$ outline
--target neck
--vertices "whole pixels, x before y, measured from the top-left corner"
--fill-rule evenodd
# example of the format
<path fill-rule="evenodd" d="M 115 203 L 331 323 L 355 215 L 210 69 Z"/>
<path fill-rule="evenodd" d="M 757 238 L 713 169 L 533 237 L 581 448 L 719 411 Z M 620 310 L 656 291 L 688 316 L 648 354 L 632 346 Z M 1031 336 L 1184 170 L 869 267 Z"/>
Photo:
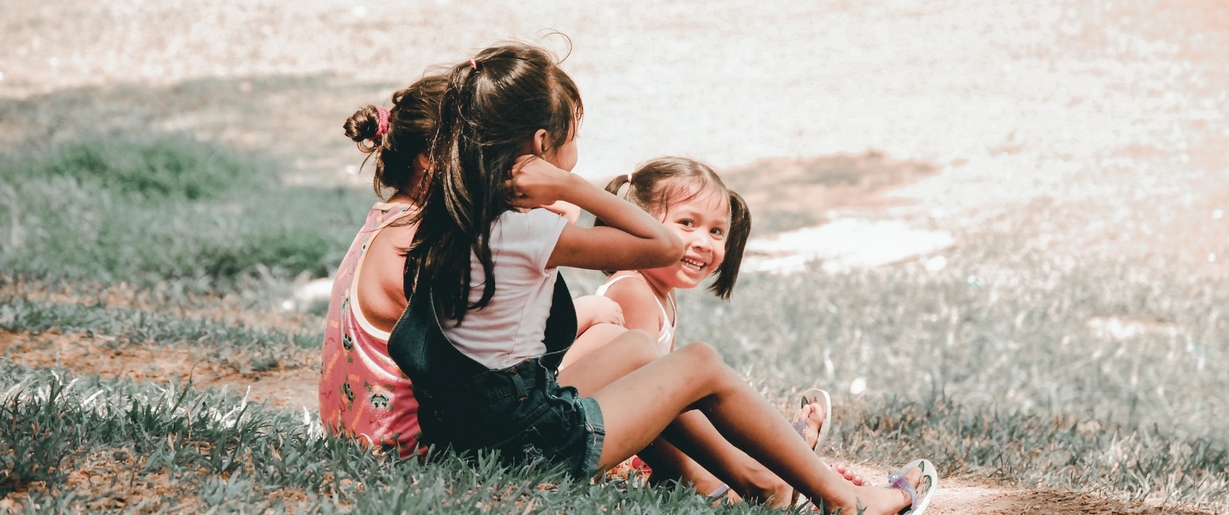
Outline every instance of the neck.
<path fill-rule="evenodd" d="M 400 191 L 396 191 L 388 200 L 389 203 L 402 203 L 414 205 L 415 203 L 410 195 L 407 194 Z"/>
<path fill-rule="evenodd" d="M 649 275 L 638 271 L 637 272 L 646 282 L 657 297 L 665 303 L 674 288 L 662 284 Z"/>

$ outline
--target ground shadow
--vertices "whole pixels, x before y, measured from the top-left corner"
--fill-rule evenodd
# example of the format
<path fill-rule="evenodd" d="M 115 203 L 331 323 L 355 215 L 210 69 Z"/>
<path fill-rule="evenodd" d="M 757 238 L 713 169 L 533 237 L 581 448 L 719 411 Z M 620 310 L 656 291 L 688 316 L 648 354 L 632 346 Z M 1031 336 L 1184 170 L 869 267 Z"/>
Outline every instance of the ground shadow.
<path fill-rule="evenodd" d="M 0 101 L 0 153 L 40 152 L 88 137 L 115 137 L 138 138 L 176 133 L 188 134 L 199 140 L 215 141 L 242 150 L 259 152 L 286 162 L 286 172 L 300 183 L 331 182 L 344 175 L 345 167 L 360 162 L 352 144 L 342 135 L 342 122 L 359 107 L 369 104 L 389 105 L 391 94 L 399 84 L 355 81 L 328 74 L 192 80 L 166 87 L 150 87 L 131 83 L 100 87 L 72 88 L 18 100 Z"/>

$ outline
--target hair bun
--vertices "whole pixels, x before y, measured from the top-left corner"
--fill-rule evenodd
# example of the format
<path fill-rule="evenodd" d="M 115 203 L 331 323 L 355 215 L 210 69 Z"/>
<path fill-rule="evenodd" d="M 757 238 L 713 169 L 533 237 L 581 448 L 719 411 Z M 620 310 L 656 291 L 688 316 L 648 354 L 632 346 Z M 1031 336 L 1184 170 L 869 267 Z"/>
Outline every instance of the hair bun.
<path fill-rule="evenodd" d="M 347 119 L 343 125 L 345 131 L 345 135 L 353 141 L 360 144 L 377 136 L 380 124 L 380 118 L 379 109 L 373 105 L 369 105 L 360 109 Z"/>

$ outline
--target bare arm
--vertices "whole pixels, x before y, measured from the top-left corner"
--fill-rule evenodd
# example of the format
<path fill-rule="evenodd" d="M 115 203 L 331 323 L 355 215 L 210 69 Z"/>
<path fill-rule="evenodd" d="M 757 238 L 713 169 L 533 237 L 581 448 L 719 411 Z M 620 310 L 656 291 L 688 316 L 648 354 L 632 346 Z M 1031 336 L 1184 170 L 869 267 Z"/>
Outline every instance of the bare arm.
<path fill-rule="evenodd" d="M 667 266 L 681 259 L 684 249 L 680 238 L 658 221 L 639 208 L 601 189 L 578 176 L 559 169 L 540 159 L 530 156 L 521 159 L 513 172 L 513 186 L 514 196 L 511 202 L 515 207 L 534 208 L 552 204 L 561 200 L 575 205 L 592 213 L 608 225 L 603 227 L 583 228 L 570 224 L 566 225 L 547 263 L 548 267 L 567 266 L 600 270 L 629 270 Z"/>
<path fill-rule="evenodd" d="M 660 332 L 663 322 L 655 294 L 646 282 L 636 275 L 616 282 L 610 285 L 604 294 L 621 307 L 624 320 L 624 326 L 629 329 L 638 329 L 656 337 Z"/>
<path fill-rule="evenodd" d="M 598 295 L 586 295 L 573 299 L 578 319 L 578 335 L 583 333 L 589 328 L 598 324 L 610 324 L 623 326 L 624 320 L 621 306 L 612 299 Z"/>

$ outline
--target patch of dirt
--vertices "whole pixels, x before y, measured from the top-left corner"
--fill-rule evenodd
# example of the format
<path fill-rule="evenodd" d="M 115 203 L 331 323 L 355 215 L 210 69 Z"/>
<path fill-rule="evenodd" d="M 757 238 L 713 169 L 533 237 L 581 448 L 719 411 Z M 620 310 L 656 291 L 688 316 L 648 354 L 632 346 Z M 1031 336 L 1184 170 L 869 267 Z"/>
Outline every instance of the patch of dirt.
<path fill-rule="evenodd" d="M 183 292 L 167 293 L 122 282 L 104 286 L 84 283 L 65 284 L 0 275 L 0 298 L 23 298 L 31 301 L 61 304 L 99 305 L 118 308 L 163 313 L 186 319 L 207 319 L 229 324 L 270 329 L 292 334 L 303 331 L 305 327 L 323 327 L 324 323 L 321 318 L 298 311 L 282 309 L 271 309 L 254 306 L 256 302 L 233 295 L 205 295 Z"/>
<path fill-rule="evenodd" d="M 723 180 L 731 188 L 743 194 L 752 210 L 756 213 L 771 209 L 790 212 L 823 210 L 815 214 L 822 216 L 826 211 L 845 209 L 871 209 L 909 203 L 907 199 L 884 197 L 887 191 L 939 173 L 941 166 L 921 161 L 891 159 L 881 151 L 869 150 L 862 153 L 791 159 L 778 158 L 759 160 L 751 164 L 721 171 Z"/>
<path fill-rule="evenodd" d="M 1215 512 L 1193 508 L 1149 502 L 1135 503 L 1103 498 L 1090 494 L 1048 489 L 1029 489 L 1010 487 L 970 478 L 952 478 L 942 477 L 927 512 L 931 515 L 965 515 L 969 514 L 992 515 L 1046 514 L 1061 515 L 1094 514 L 1099 515 L 1122 514 L 1158 514 L 1211 515 Z M 867 480 L 867 484 L 886 484 L 887 476 L 886 471 L 855 465 L 853 469 Z"/>
<path fill-rule="evenodd" d="M 318 391 L 320 368 L 319 350 L 284 347 L 290 354 L 275 356 L 247 354 L 230 349 L 185 345 L 166 347 L 120 344 L 115 339 L 77 334 L 44 333 L 40 335 L 6 332 L 0 332 L 0 354 L 19 364 L 35 367 L 62 367 L 82 375 L 98 375 L 105 378 L 122 378 L 166 384 L 173 381 L 188 382 L 198 388 L 227 388 L 242 395 L 246 392 L 250 401 L 269 403 L 272 407 L 318 412 Z"/>

